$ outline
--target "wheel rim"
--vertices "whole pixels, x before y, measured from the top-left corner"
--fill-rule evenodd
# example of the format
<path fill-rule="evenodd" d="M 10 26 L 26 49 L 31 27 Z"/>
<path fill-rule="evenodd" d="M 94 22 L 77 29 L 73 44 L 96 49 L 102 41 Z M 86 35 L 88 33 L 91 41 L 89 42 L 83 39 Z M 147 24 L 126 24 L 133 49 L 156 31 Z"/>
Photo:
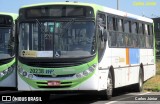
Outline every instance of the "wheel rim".
<path fill-rule="evenodd" d="M 141 90 L 142 88 L 142 82 L 143 84 L 142 78 L 142 74 L 140 72 L 139 81 L 139 86 Z"/>

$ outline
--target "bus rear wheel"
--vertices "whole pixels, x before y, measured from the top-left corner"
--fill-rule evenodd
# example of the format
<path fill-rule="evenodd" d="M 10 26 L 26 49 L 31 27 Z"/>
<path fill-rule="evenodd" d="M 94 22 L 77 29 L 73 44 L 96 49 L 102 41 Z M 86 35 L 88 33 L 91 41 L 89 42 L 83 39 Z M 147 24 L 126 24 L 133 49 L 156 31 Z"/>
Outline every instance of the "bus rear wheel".
<path fill-rule="evenodd" d="M 101 92 L 101 94 L 102 98 L 107 100 L 111 99 L 113 91 L 113 81 L 111 72 L 109 72 L 107 82 L 107 89 Z"/>
<path fill-rule="evenodd" d="M 135 86 L 135 91 L 137 92 L 141 92 L 143 89 L 143 72 L 141 68 L 139 72 L 139 77 L 138 82 Z"/>

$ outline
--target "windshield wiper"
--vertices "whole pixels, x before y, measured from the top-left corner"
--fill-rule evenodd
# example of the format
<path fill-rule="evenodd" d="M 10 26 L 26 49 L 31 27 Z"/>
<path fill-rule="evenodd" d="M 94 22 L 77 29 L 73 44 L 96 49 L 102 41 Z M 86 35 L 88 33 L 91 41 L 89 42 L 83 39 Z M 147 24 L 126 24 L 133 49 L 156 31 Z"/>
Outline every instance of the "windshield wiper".
<path fill-rule="evenodd" d="M 45 29 L 43 25 L 42 27 L 42 24 L 38 21 L 40 20 L 36 19 L 36 23 L 38 23 L 38 25 L 42 31 L 43 34 L 45 34 Z M 50 35 L 52 34 L 49 30 L 47 26 L 47 34 Z"/>
<path fill-rule="evenodd" d="M 42 29 L 43 34 L 45 34 L 45 29 L 43 25 L 42 27 L 42 25 L 38 19 L 36 19 L 36 23 L 38 23 L 38 26 L 39 24 L 41 31 Z M 51 33 L 48 28 L 47 26 L 47 32 L 50 36 L 51 34 Z"/>
<path fill-rule="evenodd" d="M 44 33 L 45 33 L 45 29 L 41 24 L 38 19 L 34 19 L 37 21 L 35 22 L 39 24 L 38 25 L 42 31 Z"/>
<path fill-rule="evenodd" d="M 67 21 L 67 24 L 62 28 L 67 29 L 72 25 L 72 24 L 75 20 L 73 17 L 68 23 Z"/>

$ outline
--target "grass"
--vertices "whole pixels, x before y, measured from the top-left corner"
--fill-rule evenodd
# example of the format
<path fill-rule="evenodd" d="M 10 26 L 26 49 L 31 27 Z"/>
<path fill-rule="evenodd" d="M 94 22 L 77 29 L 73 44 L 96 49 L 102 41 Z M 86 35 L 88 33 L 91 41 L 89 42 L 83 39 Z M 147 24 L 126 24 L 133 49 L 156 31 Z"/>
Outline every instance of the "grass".
<path fill-rule="evenodd" d="M 144 91 L 150 91 L 159 92 L 160 90 L 160 60 L 158 60 L 156 64 L 156 76 L 155 76 L 148 80 L 144 83 Z"/>

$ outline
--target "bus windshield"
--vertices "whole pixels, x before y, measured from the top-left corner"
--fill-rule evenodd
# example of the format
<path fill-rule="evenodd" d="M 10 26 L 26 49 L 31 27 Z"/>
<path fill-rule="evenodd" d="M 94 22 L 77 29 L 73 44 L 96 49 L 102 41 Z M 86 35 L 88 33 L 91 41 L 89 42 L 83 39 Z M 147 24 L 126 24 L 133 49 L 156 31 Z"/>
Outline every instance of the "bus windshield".
<path fill-rule="evenodd" d="M 0 27 L 0 60 L 3 59 L 11 58 L 14 54 L 13 52 L 14 48 L 13 39 L 12 40 L 13 36 L 12 38 L 11 28 L 9 27 Z"/>
<path fill-rule="evenodd" d="M 37 20 L 33 22 L 26 22 L 20 23 L 20 34 L 19 41 L 20 39 L 19 48 L 19 52 L 21 57 L 29 57 L 40 58 L 44 57 L 55 58 L 72 58 L 85 57 L 93 55 L 95 52 L 95 29 L 95 25 L 93 21 L 72 21 L 74 20 L 68 21 L 59 21 L 51 22 L 47 21 L 47 22 Z"/>

